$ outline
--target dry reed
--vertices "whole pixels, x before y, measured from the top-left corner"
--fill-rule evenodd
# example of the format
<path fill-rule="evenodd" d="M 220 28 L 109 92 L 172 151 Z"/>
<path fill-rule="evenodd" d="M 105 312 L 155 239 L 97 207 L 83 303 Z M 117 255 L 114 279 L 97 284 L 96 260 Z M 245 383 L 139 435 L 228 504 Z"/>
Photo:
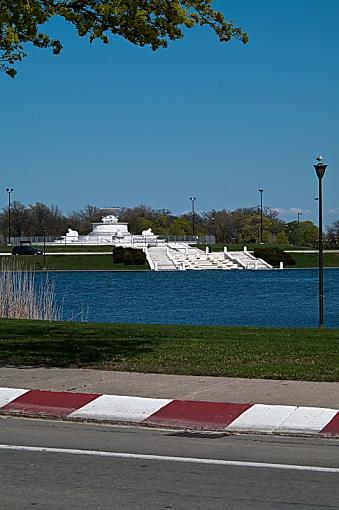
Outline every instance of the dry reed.
<path fill-rule="evenodd" d="M 61 306 L 57 305 L 55 297 L 55 287 L 48 279 L 47 273 L 37 283 L 35 272 L 31 269 L 27 269 L 17 260 L 10 259 L 2 261 L 0 271 L 0 318 L 7 318 L 45 320 L 61 320 L 62 310 Z"/>

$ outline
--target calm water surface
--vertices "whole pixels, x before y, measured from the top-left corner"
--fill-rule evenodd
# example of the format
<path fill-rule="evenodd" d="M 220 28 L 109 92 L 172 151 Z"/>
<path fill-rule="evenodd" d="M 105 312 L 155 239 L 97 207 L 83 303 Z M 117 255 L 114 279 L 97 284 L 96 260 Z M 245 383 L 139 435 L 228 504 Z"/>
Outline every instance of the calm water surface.
<path fill-rule="evenodd" d="M 239 271 L 133 272 L 58 272 L 48 275 L 55 283 L 58 299 L 63 301 L 64 319 L 87 320 L 91 322 L 164 323 L 213 325 L 284 326 L 312 327 L 318 325 L 318 270 Z M 339 327 L 339 269 L 327 269 L 325 273 L 325 322 L 327 326 Z"/>

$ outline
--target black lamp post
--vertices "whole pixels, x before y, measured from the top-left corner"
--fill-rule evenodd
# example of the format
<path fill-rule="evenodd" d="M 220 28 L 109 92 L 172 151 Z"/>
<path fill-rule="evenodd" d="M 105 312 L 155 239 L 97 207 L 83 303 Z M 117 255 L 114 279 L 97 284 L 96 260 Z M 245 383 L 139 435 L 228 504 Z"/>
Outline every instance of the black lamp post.
<path fill-rule="evenodd" d="M 195 233 L 195 203 L 196 197 L 190 197 L 190 199 L 192 206 L 192 233 L 194 239 Z"/>
<path fill-rule="evenodd" d="M 259 189 L 260 195 L 260 243 L 263 244 L 263 191 L 264 191 L 263 189 Z"/>
<path fill-rule="evenodd" d="M 43 270 L 46 270 L 46 229 L 45 225 L 42 226 L 43 234 Z"/>
<path fill-rule="evenodd" d="M 319 186 L 318 200 L 319 206 L 319 270 L 319 327 L 324 327 L 324 313 L 323 286 L 323 242 L 322 211 L 322 180 L 324 176 L 327 165 L 321 162 L 324 157 L 320 156 L 316 158 L 317 162 L 314 166 L 318 178 Z"/>
<path fill-rule="evenodd" d="M 303 213 L 302 212 L 298 212 L 297 215 L 297 241 L 299 245 L 300 242 L 300 217 Z"/>
<path fill-rule="evenodd" d="M 12 188 L 6 188 L 6 192 L 8 193 L 8 244 L 11 245 L 11 193 L 15 190 Z"/>

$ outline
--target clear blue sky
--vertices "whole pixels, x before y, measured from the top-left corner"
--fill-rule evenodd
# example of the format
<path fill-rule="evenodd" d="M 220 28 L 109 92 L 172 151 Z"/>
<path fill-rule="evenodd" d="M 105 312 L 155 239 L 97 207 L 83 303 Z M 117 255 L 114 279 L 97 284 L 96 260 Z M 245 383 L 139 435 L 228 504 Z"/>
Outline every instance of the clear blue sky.
<path fill-rule="evenodd" d="M 324 181 L 325 226 L 339 219 L 339 30 L 339 2 L 335 0 L 219 0 L 214 5 L 249 33 L 250 41 L 246 46 L 237 41 L 221 45 L 214 34 L 205 29 L 190 30 L 185 38 L 156 53 L 144 48 L 135 47 L 121 39 L 115 39 L 111 45 L 91 44 L 76 36 L 72 27 L 55 21 L 50 28 L 52 34 L 63 37 L 64 50 L 57 58 L 47 50 L 28 49 L 29 57 L 18 67 L 19 73 L 15 81 L 0 74 L 1 99 L 1 188 L 14 187 L 13 198 L 27 204 L 39 201 L 60 206 L 65 213 L 90 203 L 99 206 L 134 206 L 142 203 L 180 213 L 190 208 L 189 196 L 197 196 L 197 210 L 258 206 L 260 198 L 258 188 L 264 188 L 264 204 L 281 210 L 281 217 L 289 221 L 295 219 L 297 210 L 303 211 L 303 220 L 317 221 L 316 211 L 317 181 L 313 167 L 315 155 L 323 154 L 329 166 Z M 6 206 L 7 197 L 5 191 L 0 196 L 0 206 Z"/>

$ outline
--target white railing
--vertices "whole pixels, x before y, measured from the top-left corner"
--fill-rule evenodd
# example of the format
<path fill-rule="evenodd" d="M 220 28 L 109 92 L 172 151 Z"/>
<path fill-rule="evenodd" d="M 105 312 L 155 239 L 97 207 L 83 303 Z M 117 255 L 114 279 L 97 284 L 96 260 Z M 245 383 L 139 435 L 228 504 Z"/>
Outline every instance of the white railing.
<path fill-rule="evenodd" d="M 224 251 L 224 257 L 229 259 L 230 261 L 244 269 L 247 269 L 247 265 L 240 260 L 230 254 L 230 252 L 228 252 Z"/>
<path fill-rule="evenodd" d="M 176 268 L 176 269 L 180 270 L 185 269 L 182 263 L 181 263 L 177 260 L 175 258 L 171 252 L 169 247 L 167 247 L 166 252 L 167 255 L 169 259 L 174 265 Z"/>

